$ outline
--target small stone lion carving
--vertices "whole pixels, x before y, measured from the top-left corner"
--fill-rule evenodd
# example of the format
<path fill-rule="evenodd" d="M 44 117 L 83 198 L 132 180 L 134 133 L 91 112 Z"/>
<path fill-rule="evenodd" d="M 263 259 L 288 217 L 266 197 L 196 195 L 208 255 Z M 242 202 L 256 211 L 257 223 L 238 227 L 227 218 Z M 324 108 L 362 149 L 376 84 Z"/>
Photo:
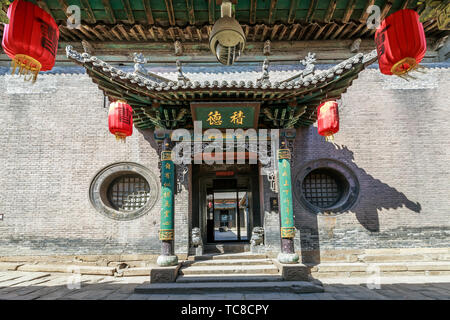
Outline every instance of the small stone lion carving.
<path fill-rule="evenodd" d="M 263 245 L 264 237 L 264 229 L 261 227 L 254 227 L 252 231 L 252 236 L 250 242 L 252 246 L 256 246 Z"/>
<path fill-rule="evenodd" d="M 192 243 L 194 247 L 201 246 L 202 244 L 202 240 L 200 230 L 198 227 L 196 227 L 192 229 Z"/>

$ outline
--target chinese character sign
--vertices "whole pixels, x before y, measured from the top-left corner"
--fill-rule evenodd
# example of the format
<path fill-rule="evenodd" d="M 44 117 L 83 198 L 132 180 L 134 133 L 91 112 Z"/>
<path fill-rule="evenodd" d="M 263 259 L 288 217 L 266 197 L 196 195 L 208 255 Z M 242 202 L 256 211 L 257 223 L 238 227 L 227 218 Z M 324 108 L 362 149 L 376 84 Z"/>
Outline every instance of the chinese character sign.
<path fill-rule="evenodd" d="M 249 102 L 242 102 L 230 103 L 226 102 L 222 103 L 214 103 L 191 103 L 191 109 L 194 121 L 202 121 L 202 127 L 205 128 L 229 129 L 236 128 L 256 128 L 258 119 L 259 109 L 259 103 Z"/>
<path fill-rule="evenodd" d="M 163 151 L 162 154 L 161 181 L 161 211 L 160 240 L 172 240 L 165 237 L 161 238 L 161 235 L 166 234 L 173 234 L 174 224 L 174 164 L 171 158 L 171 151 Z"/>
<path fill-rule="evenodd" d="M 293 210 L 291 184 L 290 155 L 289 149 L 280 149 L 278 152 L 278 162 L 279 182 L 279 186 L 280 204 L 279 202 L 281 225 L 281 234 L 282 238 L 294 238 L 295 232 L 293 214 Z"/>

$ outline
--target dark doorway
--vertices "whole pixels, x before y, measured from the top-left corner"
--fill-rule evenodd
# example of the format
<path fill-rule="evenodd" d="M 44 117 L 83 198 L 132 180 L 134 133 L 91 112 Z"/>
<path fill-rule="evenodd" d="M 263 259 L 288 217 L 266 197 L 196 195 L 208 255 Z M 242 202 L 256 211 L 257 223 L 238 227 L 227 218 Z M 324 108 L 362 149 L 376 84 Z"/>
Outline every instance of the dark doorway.
<path fill-rule="evenodd" d="M 220 243 L 249 242 L 252 228 L 260 225 L 261 218 L 259 198 L 259 192 L 258 165 L 194 165 L 192 180 L 193 182 L 193 206 L 192 227 L 199 227 L 201 231 L 204 243 Z M 221 176 L 224 172 L 228 173 L 226 177 Z"/>
<path fill-rule="evenodd" d="M 218 179 L 213 179 L 213 188 L 208 188 L 206 196 L 208 210 L 207 211 L 207 228 L 208 242 L 249 241 L 249 217 L 250 205 L 249 201 L 250 195 L 248 188 L 237 188 L 237 179 L 225 179 L 223 182 Z"/>

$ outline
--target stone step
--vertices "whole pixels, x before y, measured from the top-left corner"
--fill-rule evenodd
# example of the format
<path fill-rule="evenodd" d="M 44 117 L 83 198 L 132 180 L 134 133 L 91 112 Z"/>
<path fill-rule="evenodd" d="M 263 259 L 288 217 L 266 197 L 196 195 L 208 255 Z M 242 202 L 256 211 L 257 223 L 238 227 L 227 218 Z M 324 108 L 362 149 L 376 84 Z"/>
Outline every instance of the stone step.
<path fill-rule="evenodd" d="M 226 266 L 233 265 L 237 266 L 244 265 L 267 265 L 272 264 L 272 260 L 270 259 L 210 259 L 212 260 L 207 260 L 189 261 L 185 262 L 186 265 L 195 266 Z"/>
<path fill-rule="evenodd" d="M 396 275 L 403 276 L 412 275 L 446 275 L 450 274 L 450 262 L 444 261 L 425 262 L 419 261 L 417 262 L 397 262 L 375 263 L 324 263 L 314 266 L 310 266 L 312 276 L 317 278 L 344 277 L 357 277 L 373 275 L 380 271 L 380 276 Z"/>
<path fill-rule="evenodd" d="M 182 275 L 178 276 L 176 282 L 181 283 L 186 283 L 209 282 L 262 282 L 283 281 L 282 277 L 279 275 L 271 275 L 249 274 L 207 274 L 205 275 Z"/>
<path fill-rule="evenodd" d="M 201 260 L 218 260 L 239 259 L 266 259 L 267 255 L 263 254 L 259 254 L 251 253 L 246 252 L 246 253 L 224 254 L 205 254 L 201 256 L 197 256 L 189 257 L 189 261 L 190 260 L 192 259 L 196 261 Z"/>
<path fill-rule="evenodd" d="M 279 272 L 278 268 L 275 265 L 272 264 L 268 265 L 259 265 L 237 266 L 234 265 L 230 266 L 219 266 L 221 267 L 213 266 L 191 266 L 180 269 L 179 274 L 184 275 L 191 275 L 214 274 L 278 274 Z"/>
<path fill-rule="evenodd" d="M 250 247 L 249 243 L 237 243 L 223 244 L 217 243 L 219 244 L 208 244 L 204 245 L 204 251 L 207 253 L 243 253 L 248 252 L 250 251 Z"/>
<path fill-rule="evenodd" d="M 157 293 L 166 294 L 192 294 L 196 293 L 229 292 L 282 292 L 305 293 L 315 293 L 324 291 L 323 286 L 316 282 L 296 281 L 252 282 L 224 282 L 207 282 L 185 283 L 153 283 L 151 284 L 147 282 L 135 288 L 135 293 L 144 294 L 153 294 Z"/>

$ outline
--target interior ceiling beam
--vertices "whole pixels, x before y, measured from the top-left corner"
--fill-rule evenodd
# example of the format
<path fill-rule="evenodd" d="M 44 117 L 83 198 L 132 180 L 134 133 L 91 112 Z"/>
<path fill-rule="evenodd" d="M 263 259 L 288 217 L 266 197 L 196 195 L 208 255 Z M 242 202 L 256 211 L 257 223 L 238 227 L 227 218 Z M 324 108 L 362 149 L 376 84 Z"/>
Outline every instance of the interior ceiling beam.
<path fill-rule="evenodd" d="M 359 21 L 363 23 L 366 23 L 367 19 L 369 15 L 370 11 L 368 13 L 367 10 L 370 6 L 374 5 L 375 1 L 376 0 L 369 0 L 366 5 L 363 11 Z"/>
<path fill-rule="evenodd" d="M 250 20 L 249 18 L 250 24 L 255 24 L 256 22 L 256 16 L 257 0 L 251 0 L 250 7 Z"/>
<path fill-rule="evenodd" d="M 336 2 L 338 1 L 334 0 L 331 0 L 327 9 L 326 14 L 323 21 L 327 23 L 331 21 L 335 11 L 337 3 Z"/>
<path fill-rule="evenodd" d="M 193 25 L 195 24 L 195 13 L 194 4 L 194 0 L 186 0 L 186 6 L 188 14 L 189 22 L 192 26 Z"/>
<path fill-rule="evenodd" d="M 110 23 L 112 24 L 116 24 L 116 18 L 110 3 L 110 0 L 102 0 L 102 3 L 109 18 Z"/>
<path fill-rule="evenodd" d="M 129 24 L 133 24 L 135 23 L 135 19 L 133 14 L 132 11 L 129 0 L 121 0 L 127 15 L 128 21 Z"/>
<path fill-rule="evenodd" d="M 148 24 L 152 25 L 154 24 L 154 20 L 152 11 L 150 3 L 150 0 L 142 0 L 143 2 L 144 9 L 145 11 L 146 17 Z"/>
<path fill-rule="evenodd" d="M 81 3 L 89 19 L 88 20 L 89 23 L 94 24 L 96 23 L 96 19 L 92 9 L 90 5 L 88 0 L 80 0 Z"/>
<path fill-rule="evenodd" d="M 147 66 L 150 72 L 152 65 L 160 65 L 168 63 L 174 66 L 176 61 L 194 65 L 200 63 L 210 64 L 217 66 L 216 58 L 210 52 L 207 44 L 189 43 L 183 44 L 184 50 L 184 56 L 174 56 L 172 43 L 152 42 L 145 43 L 139 42 L 109 42 L 89 41 L 95 51 L 95 55 L 102 60 L 115 65 L 134 65 L 132 52 L 142 52 L 149 62 Z M 317 64 L 335 64 L 353 56 L 349 48 L 354 40 L 336 40 L 316 41 L 312 40 L 294 43 L 290 41 L 275 41 L 271 43 L 271 50 L 272 54 L 269 58 L 271 65 L 278 63 L 301 65 L 298 63 L 310 52 L 316 52 Z M 261 64 L 267 56 L 262 55 L 264 43 L 258 42 L 250 42 L 248 49 L 238 62 L 237 67 L 241 63 L 252 63 Z M 80 41 L 60 41 L 56 60 L 58 66 L 73 65 L 72 61 L 67 58 L 65 51 L 65 46 L 71 44 L 79 53 L 84 51 Z M 427 38 L 428 50 L 423 61 L 424 63 L 439 62 L 439 53 L 433 47 L 434 38 Z M 374 41 L 363 39 L 360 46 L 360 52 L 368 53 L 375 48 Z M 0 52 L 0 66 L 9 67 L 11 59 L 6 55 Z"/>
<path fill-rule="evenodd" d="M 346 9 L 345 10 L 344 17 L 343 15 L 342 21 L 344 24 L 349 22 L 350 19 L 355 7 L 356 1 L 357 0 L 350 0 L 347 5 Z"/>
<path fill-rule="evenodd" d="M 272 24 L 273 22 L 274 11 L 276 10 L 275 8 L 277 4 L 278 0 L 271 0 L 270 4 L 268 20 L 269 20 L 269 24 Z"/>
<path fill-rule="evenodd" d="M 172 0 L 164 0 L 165 2 L 167 12 L 169 21 L 169 23 L 171 26 L 175 26 L 175 16 L 174 11 L 173 4 Z"/>
<path fill-rule="evenodd" d="M 314 12 L 316 9 L 318 2 L 317 0 L 311 0 L 306 19 L 307 23 L 308 22 L 312 21 L 314 14 Z"/>
<path fill-rule="evenodd" d="M 215 20 L 215 0 L 208 0 L 208 8 L 209 24 L 214 24 Z"/>
<path fill-rule="evenodd" d="M 288 23 L 290 24 L 294 23 L 294 22 L 296 18 L 296 9 L 298 5 L 298 1 L 300 0 L 291 0 L 291 2 L 288 17 Z"/>

